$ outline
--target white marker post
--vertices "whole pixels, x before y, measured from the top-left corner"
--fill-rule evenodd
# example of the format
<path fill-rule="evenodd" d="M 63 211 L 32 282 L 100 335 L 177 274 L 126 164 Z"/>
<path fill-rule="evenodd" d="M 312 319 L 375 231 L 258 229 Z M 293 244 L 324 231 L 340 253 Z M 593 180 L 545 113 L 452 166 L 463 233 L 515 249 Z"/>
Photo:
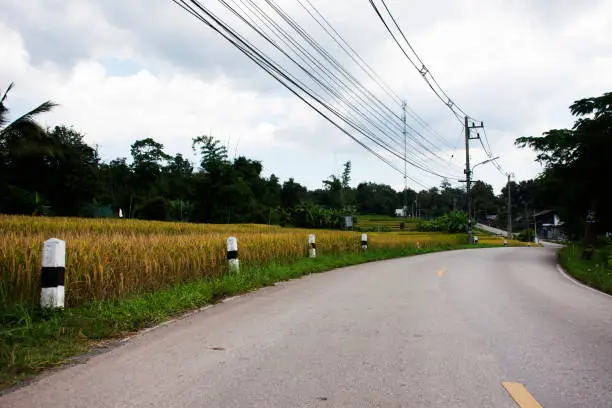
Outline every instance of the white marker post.
<path fill-rule="evenodd" d="M 41 298 L 40 303 L 42 308 L 48 309 L 63 308 L 65 301 L 65 250 L 65 241 L 55 238 L 51 238 L 44 242 L 43 246 L 42 257 L 41 282 Z"/>
<path fill-rule="evenodd" d="M 473 239 L 474 244 L 477 245 L 478 245 L 478 236 L 474 236 Z"/>
<path fill-rule="evenodd" d="M 237 239 L 234 237 L 229 237 L 227 240 L 227 257 L 229 265 L 230 271 L 235 272 L 239 272 L 239 267 L 238 250 Z"/>
<path fill-rule="evenodd" d="M 309 257 L 312 258 L 316 258 L 316 250 L 315 235 L 313 234 L 309 234 L 308 240 L 309 246 Z"/>
<path fill-rule="evenodd" d="M 504 239 L 504 246 L 508 246 L 508 240 L 506 239 Z"/>
<path fill-rule="evenodd" d="M 367 234 L 362 234 L 361 237 L 361 248 L 362 250 L 366 250 L 368 245 L 368 241 Z"/>

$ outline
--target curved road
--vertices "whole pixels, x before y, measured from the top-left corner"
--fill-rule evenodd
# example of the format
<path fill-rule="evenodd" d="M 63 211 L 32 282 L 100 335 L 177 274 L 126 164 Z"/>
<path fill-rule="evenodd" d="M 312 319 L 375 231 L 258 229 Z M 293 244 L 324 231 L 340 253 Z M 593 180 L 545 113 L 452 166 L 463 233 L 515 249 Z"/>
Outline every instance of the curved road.
<path fill-rule="evenodd" d="M 561 275 L 555 267 L 554 248 L 500 248 L 439 253 L 346 268 L 285 283 L 225 302 L 138 336 L 111 351 L 91 358 L 88 362 L 49 374 L 35 383 L 0 397 L 0 406 L 18 408 L 123 407 L 517 407 L 502 382 L 520 383 L 514 386 L 512 395 L 525 407 L 557 407 L 612 407 L 612 298 L 580 286 Z"/>

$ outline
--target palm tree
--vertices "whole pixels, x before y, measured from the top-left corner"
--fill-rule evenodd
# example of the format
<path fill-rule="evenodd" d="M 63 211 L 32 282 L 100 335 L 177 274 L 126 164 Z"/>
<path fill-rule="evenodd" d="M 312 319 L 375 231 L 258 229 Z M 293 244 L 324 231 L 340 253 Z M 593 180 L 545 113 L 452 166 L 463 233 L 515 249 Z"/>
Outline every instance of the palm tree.
<path fill-rule="evenodd" d="M 46 132 L 34 119 L 37 115 L 48 112 L 58 105 L 51 101 L 46 101 L 34 109 L 19 117 L 11 122 L 9 122 L 8 115 L 9 110 L 5 104 L 8 94 L 15 85 L 11 82 L 0 100 L 0 150 L 6 150 L 11 144 L 14 148 L 16 143 L 20 148 L 29 147 L 28 150 L 38 147 L 39 148 L 47 143 L 43 143 Z"/>
<path fill-rule="evenodd" d="M 5 105 L 8 94 L 15 85 L 11 82 L 4 93 L 0 92 L 1 97 L 0 102 L 0 184 L 6 184 L 8 180 L 6 178 L 10 172 L 12 162 L 26 158 L 31 155 L 53 156 L 57 151 L 52 140 L 47 136 L 47 132 L 34 119 L 37 115 L 48 112 L 57 105 L 51 101 L 47 101 L 11 122 L 8 118 L 9 109 Z M 48 210 L 45 200 L 40 197 L 37 191 L 34 191 L 33 214 L 45 214 Z"/>

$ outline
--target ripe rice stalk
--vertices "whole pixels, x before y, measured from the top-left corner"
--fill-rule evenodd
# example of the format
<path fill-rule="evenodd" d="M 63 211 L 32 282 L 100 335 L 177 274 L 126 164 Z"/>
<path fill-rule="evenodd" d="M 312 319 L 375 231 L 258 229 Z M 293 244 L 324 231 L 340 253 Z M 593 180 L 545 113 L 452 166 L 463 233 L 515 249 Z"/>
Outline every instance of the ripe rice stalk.
<path fill-rule="evenodd" d="M 226 256 L 226 238 L 233 235 L 238 239 L 239 257 L 242 265 L 259 266 L 271 263 L 286 264 L 308 255 L 308 233 L 316 234 L 317 254 L 359 253 L 360 249 L 360 232 L 283 228 L 276 226 L 245 224 L 222 225 L 177 223 L 119 219 L 94 219 L 35 217 L 0 215 L 0 280 L 7 302 L 24 302 L 37 303 L 40 295 L 40 264 L 43 241 L 52 237 L 66 240 L 66 306 L 72 306 L 95 300 L 102 300 L 148 292 L 179 283 L 217 276 L 228 272 Z M 466 236 L 450 234 L 400 233 L 368 233 L 369 248 L 423 247 L 453 245 L 464 242 Z M 484 236 L 480 242 L 489 242 Z"/>

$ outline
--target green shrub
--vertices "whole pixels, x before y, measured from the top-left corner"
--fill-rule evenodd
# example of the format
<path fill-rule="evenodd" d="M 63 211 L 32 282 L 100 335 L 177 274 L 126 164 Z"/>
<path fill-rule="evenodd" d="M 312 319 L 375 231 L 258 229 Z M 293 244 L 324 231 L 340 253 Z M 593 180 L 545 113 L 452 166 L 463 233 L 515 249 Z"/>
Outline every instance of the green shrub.
<path fill-rule="evenodd" d="M 438 232 L 459 233 L 466 232 L 467 228 L 467 213 L 460 211 L 452 211 L 452 212 L 428 221 L 426 220 L 422 220 L 417 223 L 417 227 L 418 231 L 427 232 Z"/>
<path fill-rule="evenodd" d="M 305 228 L 332 229 L 343 229 L 345 226 L 345 216 L 350 214 L 345 210 L 330 209 L 317 205 L 309 203 L 304 203 L 299 205 L 291 211 L 288 217 L 291 221 L 287 223 L 296 227 Z M 353 216 L 353 224 L 357 223 L 357 217 Z"/>

